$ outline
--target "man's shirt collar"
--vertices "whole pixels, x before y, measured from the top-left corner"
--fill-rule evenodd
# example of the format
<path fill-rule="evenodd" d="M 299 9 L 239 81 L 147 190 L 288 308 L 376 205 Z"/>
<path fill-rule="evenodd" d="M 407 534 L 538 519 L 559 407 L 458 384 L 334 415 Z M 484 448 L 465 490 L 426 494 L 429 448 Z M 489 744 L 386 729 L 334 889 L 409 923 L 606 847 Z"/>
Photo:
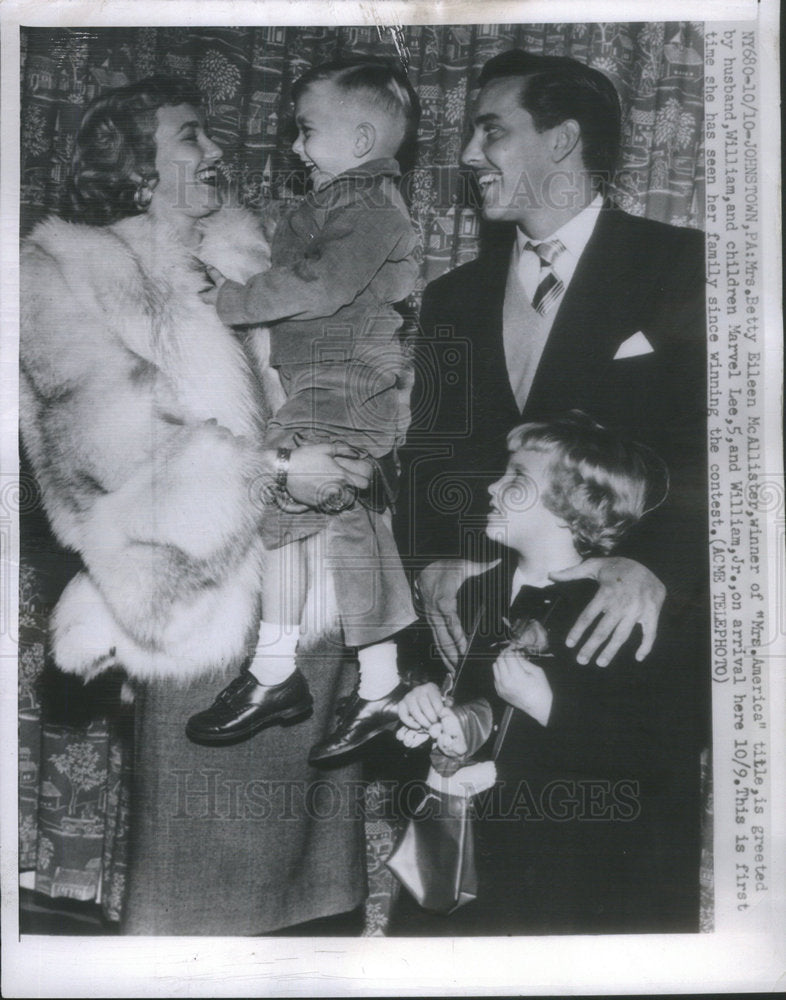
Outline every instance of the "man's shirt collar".
<path fill-rule="evenodd" d="M 559 239 L 571 255 L 577 260 L 581 255 L 592 234 L 600 211 L 603 205 L 603 197 L 599 193 L 588 205 L 557 230 L 543 240 L 531 239 L 517 227 L 516 235 L 519 252 L 523 250 L 528 243 L 537 244 L 555 239 Z"/>
<path fill-rule="evenodd" d="M 586 246 L 590 239 L 603 205 L 603 197 L 599 193 L 588 205 L 547 238 L 548 240 L 559 239 L 566 249 L 554 260 L 553 270 L 566 288 L 570 281 Z M 536 253 L 524 250 L 529 242 L 536 245 L 547 240 L 533 240 L 517 228 L 516 233 L 516 254 L 518 274 L 526 292 L 531 301 L 540 280 L 540 261 Z"/>

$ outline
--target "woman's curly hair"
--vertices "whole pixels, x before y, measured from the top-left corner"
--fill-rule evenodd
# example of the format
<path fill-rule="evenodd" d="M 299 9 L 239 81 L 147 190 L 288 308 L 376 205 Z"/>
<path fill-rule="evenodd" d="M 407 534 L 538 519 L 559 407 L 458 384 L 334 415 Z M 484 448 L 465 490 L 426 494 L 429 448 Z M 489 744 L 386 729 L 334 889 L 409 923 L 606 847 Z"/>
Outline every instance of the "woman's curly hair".
<path fill-rule="evenodd" d="M 86 110 L 77 135 L 63 212 L 70 219 L 95 225 L 105 225 L 144 210 L 137 198 L 139 188 L 158 178 L 155 168 L 156 147 L 155 134 L 157 126 L 156 113 L 161 107 L 188 104 L 198 107 L 201 103 L 201 96 L 194 86 L 183 79 L 157 75 L 111 91 L 95 99 Z"/>
<path fill-rule="evenodd" d="M 514 428 L 508 436 L 508 447 L 512 452 L 522 448 L 549 454 L 547 492 L 541 497 L 545 507 L 569 525 L 578 553 L 583 556 L 608 554 L 618 545 L 624 534 L 648 512 L 662 504 L 668 495 L 669 477 L 666 465 L 652 450 L 639 443 L 627 440 L 596 423 L 580 411 L 572 411 L 563 417 L 547 422 L 528 423 Z"/>

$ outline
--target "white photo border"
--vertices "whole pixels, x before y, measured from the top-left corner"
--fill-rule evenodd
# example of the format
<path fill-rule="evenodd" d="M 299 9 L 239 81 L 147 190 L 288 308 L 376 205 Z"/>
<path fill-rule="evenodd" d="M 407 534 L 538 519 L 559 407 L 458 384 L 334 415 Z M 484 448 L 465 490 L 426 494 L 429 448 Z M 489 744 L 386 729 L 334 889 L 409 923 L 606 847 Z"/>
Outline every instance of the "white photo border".
<path fill-rule="evenodd" d="M 2 655 L 2 849 L 3 995 L 8 996 L 365 996 L 664 993 L 773 991 L 782 988 L 786 962 L 783 939 L 786 873 L 786 834 L 784 789 L 784 707 L 786 700 L 783 633 L 777 633 L 769 658 L 771 889 L 765 920 L 723 920 L 712 934 L 561 938 L 457 939 L 132 938 L 18 937 L 16 730 L 15 648 L 11 636 L 18 609 L 17 573 L 4 571 Z M 459 0 L 434 4 L 347 0 L 295 0 L 264 2 L 209 0 L 154 0 L 96 3 L 51 0 L 2 4 L 2 262 L 0 386 L 2 390 L 2 492 L 5 505 L 14 491 L 17 449 L 19 166 L 19 26 L 225 25 L 282 24 L 514 23 L 518 21 L 575 21 L 632 20 L 633 5 L 613 0 L 540 0 L 470 4 Z M 647 19 L 756 24 L 761 71 L 759 90 L 762 294 L 765 305 L 766 362 L 762 382 L 767 420 L 763 451 L 767 476 L 780 491 L 780 509 L 766 519 L 769 606 L 776 622 L 781 621 L 776 602 L 784 596 L 781 408 L 782 372 L 779 86 L 778 59 L 779 9 L 775 0 L 724 2 L 653 2 L 646 6 Z M 19 564 L 18 530 L 4 533 L 2 558 L 12 569 Z M 731 822 L 728 803 L 715 799 L 722 822 Z"/>

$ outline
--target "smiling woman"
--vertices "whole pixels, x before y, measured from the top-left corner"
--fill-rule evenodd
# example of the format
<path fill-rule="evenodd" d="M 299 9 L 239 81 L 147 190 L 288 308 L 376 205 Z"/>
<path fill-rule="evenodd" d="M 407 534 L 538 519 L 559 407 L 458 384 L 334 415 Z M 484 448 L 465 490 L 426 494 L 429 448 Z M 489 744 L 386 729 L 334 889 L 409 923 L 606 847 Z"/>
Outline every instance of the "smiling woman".
<path fill-rule="evenodd" d="M 44 507 L 58 541 L 81 556 L 82 568 L 64 589 L 51 618 L 52 657 L 61 671 L 89 679 L 110 667 L 121 671 L 136 697 L 129 875 L 122 930 L 139 934 L 256 934 L 353 909 L 363 899 L 362 817 L 349 807 L 355 785 L 345 785 L 348 771 L 333 771 L 330 797 L 348 795 L 346 808 L 327 815 L 319 795 L 308 795 L 312 773 L 306 763 L 308 748 L 325 734 L 343 685 L 342 663 L 336 651 L 315 650 L 305 667 L 318 707 L 306 724 L 220 753 L 191 744 L 184 735 L 185 721 L 246 658 L 248 642 L 256 632 L 266 555 L 258 527 L 260 486 L 272 479 L 275 452 L 260 448 L 265 420 L 281 403 L 276 373 L 257 359 L 254 371 L 242 345 L 198 294 L 207 281 L 194 256 L 241 281 L 269 267 L 269 249 L 256 219 L 241 209 L 223 207 L 215 169 L 222 151 L 204 132 L 198 94 L 178 80 L 155 77 L 101 96 L 88 110 L 77 138 L 70 192 L 75 225 L 53 217 L 36 226 L 22 249 L 22 282 L 20 419 L 23 441 L 42 491 Z M 335 463 L 330 445 L 293 448 L 289 492 L 306 504 L 326 480 L 366 486 L 363 463 Z M 73 731 L 73 742 L 84 744 L 84 732 Z M 263 349 L 267 332 L 258 331 L 257 346 Z"/>
<path fill-rule="evenodd" d="M 176 206 L 188 187 L 196 187 L 197 171 L 213 174 L 199 179 L 215 181 L 214 165 L 221 158 L 222 150 L 206 136 L 199 107 L 200 97 L 196 90 L 182 81 L 155 76 L 134 86 L 110 92 L 93 103 L 84 115 L 79 131 L 68 189 L 76 221 L 101 225 L 111 223 L 146 210 L 151 205 L 153 189 L 164 181 L 158 203 Z M 221 203 L 213 182 L 214 193 L 207 199 L 204 190 L 194 205 L 194 219 L 216 211 Z"/>
<path fill-rule="evenodd" d="M 200 116 L 191 104 L 162 107 L 157 113 L 158 126 L 155 133 L 156 149 L 155 167 L 158 196 L 152 206 L 162 204 L 177 205 L 184 218 L 201 218 L 216 211 L 221 204 L 217 186 L 216 164 L 222 156 L 222 149 L 207 136 Z"/>

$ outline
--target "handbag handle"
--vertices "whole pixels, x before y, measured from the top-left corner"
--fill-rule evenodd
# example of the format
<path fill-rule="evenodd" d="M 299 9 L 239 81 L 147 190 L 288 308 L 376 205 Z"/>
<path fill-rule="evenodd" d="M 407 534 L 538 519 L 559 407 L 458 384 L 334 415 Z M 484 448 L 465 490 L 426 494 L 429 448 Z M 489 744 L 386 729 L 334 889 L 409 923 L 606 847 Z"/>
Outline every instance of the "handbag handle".
<path fill-rule="evenodd" d="M 512 705 L 507 705 L 502 717 L 492 751 L 491 760 L 496 760 L 501 748 L 508 730 L 514 709 Z"/>
<path fill-rule="evenodd" d="M 476 612 L 467 639 L 467 646 L 457 667 L 453 674 L 448 694 L 456 690 L 460 677 L 467 662 L 485 609 L 485 603 L 481 603 Z"/>

